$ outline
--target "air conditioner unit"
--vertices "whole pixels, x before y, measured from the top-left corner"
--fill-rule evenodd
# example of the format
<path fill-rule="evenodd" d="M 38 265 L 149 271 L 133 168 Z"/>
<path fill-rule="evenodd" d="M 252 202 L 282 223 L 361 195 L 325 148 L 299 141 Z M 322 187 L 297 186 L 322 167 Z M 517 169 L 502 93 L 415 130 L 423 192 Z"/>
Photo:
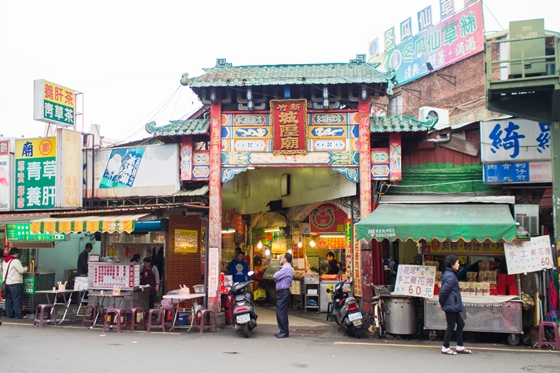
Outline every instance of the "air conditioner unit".
<path fill-rule="evenodd" d="M 530 236 L 536 236 L 540 235 L 539 222 L 539 205 L 524 204 L 522 205 L 515 205 L 514 208 L 515 219 L 517 223 L 528 231 Z"/>
<path fill-rule="evenodd" d="M 419 108 L 419 120 L 425 121 L 427 117 L 432 117 L 436 119 L 436 123 L 433 129 L 441 129 L 445 128 L 449 126 L 449 110 L 447 109 L 436 108 L 432 107 L 425 106 Z"/>

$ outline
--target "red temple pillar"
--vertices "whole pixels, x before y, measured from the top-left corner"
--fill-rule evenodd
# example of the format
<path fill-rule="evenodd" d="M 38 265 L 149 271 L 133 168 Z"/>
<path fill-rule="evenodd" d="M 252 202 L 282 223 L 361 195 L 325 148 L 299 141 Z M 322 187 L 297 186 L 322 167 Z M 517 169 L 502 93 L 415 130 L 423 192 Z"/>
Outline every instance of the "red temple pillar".
<path fill-rule="evenodd" d="M 207 256 L 208 260 L 207 269 L 207 307 L 215 312 L 220 312 L 220 279 L 222 238 L 221 234 L 222 224 L 222 199 L 221 176 L 221 100 L 218 95 L 217 103 L 211 103 L 210 108 L 210 158 L 209 193 L 209 223 Z"/>

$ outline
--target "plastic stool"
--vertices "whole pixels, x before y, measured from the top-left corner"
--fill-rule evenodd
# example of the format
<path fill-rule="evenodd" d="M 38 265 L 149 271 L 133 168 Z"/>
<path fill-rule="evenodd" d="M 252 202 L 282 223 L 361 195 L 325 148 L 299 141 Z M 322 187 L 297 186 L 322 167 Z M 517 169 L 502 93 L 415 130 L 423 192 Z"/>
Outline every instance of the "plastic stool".
<path fill-rule="evenodd" d="M 209 309 L 199 309 L 196 313 L 196 318 L 198 321 L 198 326 L 201 334 L 204 330 L 206 328 L 210 328 L 214 327 L 214 331 L 218 331 L 217 330 L 216 316 L 214 311 Z M 210 324 L 207 325 L 205 324 L 206 320 L 206 315 L 208 315 L 208 320 Z"/>
<path fill-rule="evenodd" d="M 56 326 L 56 310 L 54 304 L 38 304 L 35 314 L 34 319 L 34 327 L 38 322 L 40 328 L 46 323 L 52 323 Z"/>
<path fill-rule="evenodd" d="M 82 326 L 84 326 L 84 324 L 90 324 L 93 326 L 97 320 L 96 320 L 98 316 L 98 310 L 97 305 L 89 304 L 85 306 L 84 307 L 83 305 L 84 309 L 82 317 Z"/>
<path fill-rule="evenodd" d="M 326 320 L 332 322 L 333 322 L 333 303 L 332 301 L 328 303 L 327 311 L 327 315 Z"/>
<path fill-rule="evenodd" d="M 160 308 L 156 308 L 154 309 L 150 309 L 148 315 L 146 326 L 146 332 L 150 332 L 152 328 L 160 328 L 164 333 L 165 331 L 165 313 L 166 309 Z M 159 320 L 154 323 L 153 320 L 154 316 Z"/>
<path fill-rule="evenodd" d="M 124 309 L 120 308 L 108 308 L 104 317 L 104 324 L 103 331 L 105 331 L 107 327 L 112 328 L 115 326 L 118 333 L 120 333 L 122 327 L 126 329 L 126 325 L 125 314 Z M 113 324 L 110 323 L 109 320 L 113 315 Z"/>
<path fill-rule="evenodd" d="M 541 321 L 539 324 L 538 347 L 539 351 L 543 345 L 548 345 L 553 346 L 560 351 L 560 337 L 557 322 Z M 554 341 L 549 341 L 545 339 L 544 328 L 547 326 L 552 327 L 554 331 Z"/>
<path fill-rule="evenodd" d="M 141 325 L 145 327 L 145 317 L 143 308 L 137 307 L 126 308 L 125 314 L 127 318 L 126 326 L 130 326 L 132 332 L 133 331 L 134 331 L 137 326 Z M 140 313 L 142 315 L 142 319 L 141 323 L 137 322 L 137 315 Z M 130 319 L 128 319 L 128 314 L 130 314 Z"/>

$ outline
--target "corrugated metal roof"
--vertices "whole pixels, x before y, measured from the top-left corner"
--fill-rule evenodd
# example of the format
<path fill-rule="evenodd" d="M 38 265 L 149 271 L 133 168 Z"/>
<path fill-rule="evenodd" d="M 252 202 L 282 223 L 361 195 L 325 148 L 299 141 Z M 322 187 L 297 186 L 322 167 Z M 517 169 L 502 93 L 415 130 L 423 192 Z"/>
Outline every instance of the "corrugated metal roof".
<path fill-rule="evenodd" d="M 435 120 L 432 118 L 426 121 L 421 121 L 408 116 L 383 116 L 379 117 L 370 117 L 370 124 L 371 132 L 375 132 L 379 133 L 386 132 L 410 132 L 429 131 L 435 124 Z"/>
<path fill-rule="evenodd" d="M 190 119 L 186 120 L 170 120 L 170 123 L 156 128 L 156 122 L 150 122 L 146 124 L 145 128 L 147 132 L 159 136 L 188 135 L 193 135 L 208 134 L 208 131 L 210 123 L 210 119 Z"/>
<path fill-rule="evenodd" d="M 204 196 L 208 193 L 209 189 L 208 185 L 205 185 L 197 189 L 191 190 L 182 190 L 178 191 L 173 195 L 176 196 Z"/>
<path fill-rule="evenodd" d="M 234 66 L 222 59 L 218 59 L 216 67 L 203 69 L 206 73 L 198 77 L 188 79 L 188 74 L 183 75 L 182 84 L 188 85 L 192 88 L 215 87 L 254 86 L 283 85 L 339 84 L 354 84 L 387 83 L 388 79 L 384 73 L 375 69 L 375 65 L 367 63 L 364 55 L 358 55 L 356 59 L 352 59 L 350 63 L 308 64 L 280 65 Z"/>

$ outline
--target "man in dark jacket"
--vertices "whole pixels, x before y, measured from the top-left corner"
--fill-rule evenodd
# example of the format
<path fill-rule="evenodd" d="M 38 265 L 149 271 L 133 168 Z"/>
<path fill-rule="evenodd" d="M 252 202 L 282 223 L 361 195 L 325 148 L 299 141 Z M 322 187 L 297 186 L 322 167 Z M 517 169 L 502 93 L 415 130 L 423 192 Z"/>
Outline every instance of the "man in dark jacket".
<path fill-rule="evenodd" d="M 447 328 L 444 335 L 444 340 L 442 350 L 442 354 L 453 355 L 460 353 L 469 354 L 472 352 L 463 346 L 463 331 L 465 324 L 460 312 L 464 311 L 457 275 L 460 266 L 457 256 L 453 255 L 448 255 L 445 259 L 444 263 L 446 268 L 442 276 L 442 285 L 439 291 L 439 305 L 445 313 L 446 316 Z M 457 344 L 456 351 L 449 349 L 451 337 L 456 324 L 456 332 Z"/>
<path fill-rule="evenodd" d="M 77 276 L 86 275 L 88 274 L 88 266 L 89 254 L 92 250 L 93 247 L 91 243 L 87 243 L 83 252 L 79 255 L 77 263 Z"/>

